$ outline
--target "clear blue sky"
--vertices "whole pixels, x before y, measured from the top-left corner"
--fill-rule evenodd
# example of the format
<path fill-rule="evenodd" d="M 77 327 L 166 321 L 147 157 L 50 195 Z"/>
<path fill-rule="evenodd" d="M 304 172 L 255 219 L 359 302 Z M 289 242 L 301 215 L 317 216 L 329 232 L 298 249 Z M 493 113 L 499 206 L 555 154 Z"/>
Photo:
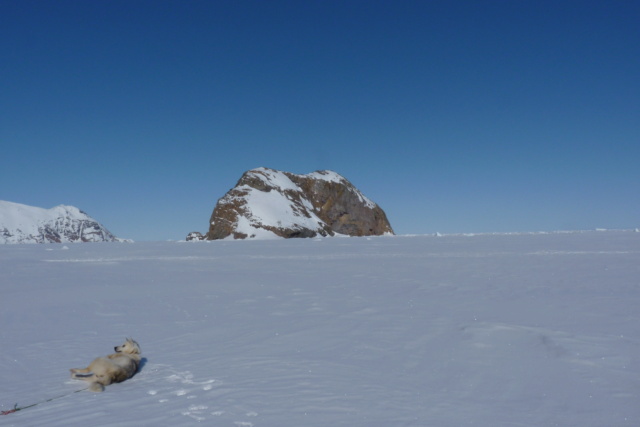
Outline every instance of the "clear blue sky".
<path fill-rule="evenodd" d="M 215 202 L 233 186 L 245 170 L 262 166 L 303 174 L 326 168 L 342 174 L 385 210 L 397 234 L 525 231 L 640 227 L 640 1 L 310 1 L 83 1 L 0 0 L 0 199 L 47 208 L 60 204 L 74 205 L 87 212 L 120 237 L 142 240 L 183 239 L 189 231 L 206 231 Z"/>

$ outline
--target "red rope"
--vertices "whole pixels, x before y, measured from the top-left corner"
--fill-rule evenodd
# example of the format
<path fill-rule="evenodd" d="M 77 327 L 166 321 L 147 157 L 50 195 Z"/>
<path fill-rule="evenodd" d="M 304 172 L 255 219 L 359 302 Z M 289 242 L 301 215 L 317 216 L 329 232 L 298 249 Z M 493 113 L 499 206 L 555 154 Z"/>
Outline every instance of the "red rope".
<path fill-rule="evenodd" d="M 2 411 L 1 410 L 0 415 L 7 415 L 16 412 L 22 408 L 20 408 L 17 407 L 17 404 L 16 404 L 13 409 L 5 411 Z"/>

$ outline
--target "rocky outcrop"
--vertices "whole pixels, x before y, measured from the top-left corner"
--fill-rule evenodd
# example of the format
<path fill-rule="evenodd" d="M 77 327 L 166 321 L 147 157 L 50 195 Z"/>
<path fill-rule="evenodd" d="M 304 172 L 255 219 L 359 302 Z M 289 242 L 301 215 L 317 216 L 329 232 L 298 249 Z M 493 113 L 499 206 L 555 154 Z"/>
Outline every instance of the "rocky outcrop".
<path fill-rule="evenodd" d="M 186 238 L 186 241 L 200 241 L 205 240 L 205 237 L 199 232 L 195 231 L 189 233 Z"/>
<path fill-rule="evenodd" d="M 232 238 L 238 239 L 251 238 L 266 238 L 278 236 L 286 238 L 342 235 L 361 236 L 394 234 L 383 210 L 376 204 L 367 198 L 345 178 L 333 171 L 319 171 L 305 175 L 301 175 L 264 168 L 257 168 L 244 173 L 234 188 L 218 201 L 210 219 L 210 227 L 204 238 L 210 240 Z"/>
<path fill-rule="evenodd" d="M 82 211 L 75 207 L 62 205 L 49 209 L 44 209 L 0 200 L 0 243 L 53 243 L 123 241 L 114 236 L 102 225 Z"/>

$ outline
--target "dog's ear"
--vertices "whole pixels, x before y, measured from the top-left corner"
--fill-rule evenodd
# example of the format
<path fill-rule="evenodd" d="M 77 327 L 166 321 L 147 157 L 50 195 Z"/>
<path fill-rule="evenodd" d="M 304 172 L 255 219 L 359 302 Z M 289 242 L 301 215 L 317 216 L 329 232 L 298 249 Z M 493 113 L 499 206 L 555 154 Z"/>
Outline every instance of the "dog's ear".
<path fill-rule="evenodd" d="M 128 341 L 132 348 L 134 354 L 140 354 L 141 350 L 139 345 L 138 342 L 131 338 L 127 340 Z"/>

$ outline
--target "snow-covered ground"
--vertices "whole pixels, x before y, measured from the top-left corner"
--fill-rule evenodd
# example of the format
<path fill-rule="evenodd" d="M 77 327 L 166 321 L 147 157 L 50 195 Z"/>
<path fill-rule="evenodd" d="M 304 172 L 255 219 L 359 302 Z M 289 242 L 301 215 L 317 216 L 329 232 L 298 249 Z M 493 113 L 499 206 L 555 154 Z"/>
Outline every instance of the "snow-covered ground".
<path fill-rule="evenodd" d="M 530 426 L 640 426 L 640 233 L 618 231 L 573 233 L 457 236 L 411 236 L 253 241 L 0 245 L 0 410 L 37 405 L 0 417 L 1 426 L 185 426 L 198 424 L 236 427 L 335 426 Z M 69 380 L 68 368 L 85 366 L 95 357 L 107 353 L 129 335 L 140 342 L 146 361 L 134 379 L 107 387 L 105 393 L 78 392 L 85 383 Z"/>

